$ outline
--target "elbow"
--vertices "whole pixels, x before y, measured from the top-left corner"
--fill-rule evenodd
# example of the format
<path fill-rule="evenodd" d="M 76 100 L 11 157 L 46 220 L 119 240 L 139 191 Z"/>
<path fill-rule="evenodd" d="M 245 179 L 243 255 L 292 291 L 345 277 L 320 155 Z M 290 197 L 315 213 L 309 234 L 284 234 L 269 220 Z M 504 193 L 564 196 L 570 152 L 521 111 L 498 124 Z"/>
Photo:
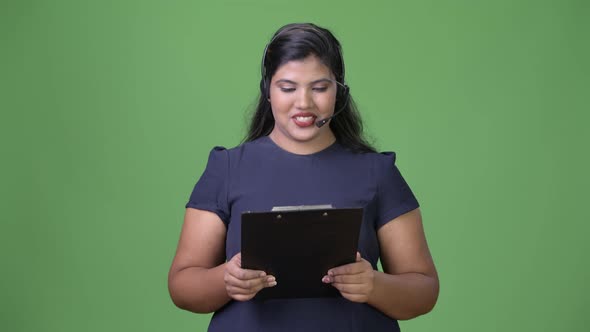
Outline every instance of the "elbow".
<path fill-rule="evenodd" d="M 178 288 L 178 284 L 174 281 L 176 280 L 175 275 L 171 270 L 168 276 L 168 291 L 170 298 L 175 306 L 181 309 L 186 310 L 187 310 L 187 304 L 185 300 L 183 298 L 182 293 Z"/>
<path fill-rule="evenodd" d="M 189 310 L 189 304 L 187 300 L 182 296 L 182 292 L 176 288 L 172 279 L 169 279 L 168 284 L 168 290 L 170 298 L 175 306 L 180 309 L 185 310 Z"/>
<path fill-rule="evenodd" d="M 175 278 L 171 276 L 168 281 L 168 287 L 169 295 L 173 303 L 177 308 L 195 313 L 202 313 L 204 314 L 213 312 L 217 310 L 207 303 L 209 301 L 198 301 L 198 298 L 196 299 L 189 295 L 189 292 L 180 285 L 179 282 L 175 282 Z"/>
<path fill-rule="evenodd" d="M 422 300 L 417 302 L 412 306 L 407 307 L 404 311 L 397 314 L 395 319 L 402 320 L 409 320 L 426 314 L 432 311 L 437 303 L 439 292 L 439 284 L 437 279 L 429 295 L 423 297 Z"/>
<path fill-rule="evenodd" d="M 204 303 L 199 304 L 195 301 L 191 301 L 185 297 L 178 294 L 170 290 L 170 297 L 173 303 L 177 308 L 194 313 L 205 314 L 214 312 L 216 309 L 211 306 Z"/>
<path fill-rule="evenodd" d="M 195 313 L 204 314 L 211 313 L 215 311 L 214 309 L 203 307 L 195 306 L 190 303 L 184 301 L 180 301 L 176 300 L 173 297 L 172 301 L 175 305 L 178 308 L 187 311 Z"/>
<path fill-rule="evenodd" d="M 397 314 L 396 317 L 397 320 L 409 320 L 426 314 L 432 311 L 434 307 L 435 303 L 434 301 L 433 303 L 429 303 L 419 307 L 411 308 L 407 308 L 410 309 L 405 311 Z"/>
<path fill-rule="evenodd" d="M 183 300 L 180 296 L 174 296 L 176 295 L 172 292 L 170 292 L 170 297 L 174 305 L 178 308 L 184 310 L 189 310 L 189 307 L 187 302 Z"/>

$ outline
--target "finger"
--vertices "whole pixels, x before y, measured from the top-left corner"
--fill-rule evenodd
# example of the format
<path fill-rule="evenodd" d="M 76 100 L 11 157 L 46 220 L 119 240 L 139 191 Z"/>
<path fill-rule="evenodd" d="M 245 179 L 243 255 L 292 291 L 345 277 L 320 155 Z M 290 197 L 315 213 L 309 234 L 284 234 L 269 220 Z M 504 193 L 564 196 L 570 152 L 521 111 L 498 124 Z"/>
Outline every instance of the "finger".
<path fill-rule="evenodd" d="M 362 261 L 362 258 L 360 252 L 357 251 L 356 258 L 356 262 L 358 262 Z"/>
<path fill-rule="evenodd" d="M 361 262 L 357 262 L 348 264 L 333 268 L 328 271 L 328 276 L 345 275 L 357 274 L 361 273 L 366 270 L 362 261 Z"/>
<path fill-rule="evenodd" d="M 242 280 L 246 280 L 258 278 L 266 276 L 266 273 L 263 271 L 255 270 L 243 269 L 236 264 L 236 261 L 230 261 L 230 262 L 227 266 L 227 272 L 233 276 L 237 278 Z"/>
<path fill-rule="evenodd" d="M 227 285 L 239 288 L 256 292 L 265 287 L 271 287 L 277 284 L 274 276 L 268 276 L 245 280 L 237 278 L 230 274 L 225 275 L 225 281 L 226 285 Z"/>
<path fill-rule="evenodd" d="M 241 261 L 241 252 L 239 252 L 235 254 L 230 260 L 236 260 Z"/>
<path fill-rule="evenodd" d="M 226 291 L 229 296 L 233 299 L 239 301 L 247 301 L 253 298 L 262 288 L 267 287 L 271 287 L 276 285 L 276 281 L 274 281 L 269 284 L 262 287 L 258 287 L 247 289 L 227 284 L 226 285 Z"/>
<path fill-rule="evenodd" d="M 245 288 L 240 285 L 238 285 L 230 283 L 226 283 L 226 289 L 229 295 L 230 294 L 239 294 L 246 295 L 255 294 L 264 288 L 276 286 L 277 282 L 273 279 L 272 281 L 266 281 L 266 282 L 254 285 L 251 287 L 247 287 Z"/>
<path fill-rule="evenodd" d="M 348 264 L 333 268 L 328 271 L 328 275 L 332 276 L 337 275 L 358 274 L 367 271 L 373 270 L 373 266 L 366 260 L 362 258 L 359 252 L 357 252 L 357 261 L 353 263 Z"/>
<path fill-rule="evenodd" d="M 250 280 L 255 279 L 262 278 L 267 276 L 265 272 L 264 271 L 254 270 L 242 269 L 239 268 L 235 269 L 229 269 L 228 272 L 233 276 L 238 279 L 243 280 Z"/>
<path fill-rule="evenodd" d="M 330 277 L 330 282 L 334 283 L 351 284 L 362 284 L 367 282 L 368 281 L 365 275 L 361 273 L 357 274 L 347 275 L 335 275 Z"/>
<path fill-rule="evenodd" d="M 368 286 L 367 288 L 365 284 L 352 284 L 336 283 L 332 283 L 332 286 L 339 290 L 341 293 L 352 294 L 360 294 L 364 295 L 368 294 Z"/>
<path fill-rule="evenodd" d="M 230 285 L 226 285 L 226 290 L 229 295 L 233 297 L 240 295 L 245 296 L 254 296 L 258 291 L 250 289 L 246 289 Z"/>
<path fill-rule="evenodd" d="M 247 301 L 253 298 L 256 294 L 257 293 L 245 294 L 234 294 L 229 291 L 228 292 L 228 296 L 229 294 L 231 298 L 238 301 Z"/>

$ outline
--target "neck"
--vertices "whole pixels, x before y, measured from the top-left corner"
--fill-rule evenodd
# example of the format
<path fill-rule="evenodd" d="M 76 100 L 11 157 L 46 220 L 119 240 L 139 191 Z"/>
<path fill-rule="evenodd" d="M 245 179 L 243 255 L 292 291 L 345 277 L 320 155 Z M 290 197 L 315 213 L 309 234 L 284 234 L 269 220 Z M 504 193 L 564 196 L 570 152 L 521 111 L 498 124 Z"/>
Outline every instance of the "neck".
<path fill-rule="evenodd" d="M 301 155 L 307 155 L 316 153 L 322 151 L 330 146 L 335 143 L 336 139 L 332 132 L 330 131 L 320 137 L 318 137 L 311 141 L 299 141 L 287 138 L 282 135 L 277 134 L 277 130 L 276 126 L 269 135 L 270 139 L 278 146 L 284 150 L 291 153 Z"/>

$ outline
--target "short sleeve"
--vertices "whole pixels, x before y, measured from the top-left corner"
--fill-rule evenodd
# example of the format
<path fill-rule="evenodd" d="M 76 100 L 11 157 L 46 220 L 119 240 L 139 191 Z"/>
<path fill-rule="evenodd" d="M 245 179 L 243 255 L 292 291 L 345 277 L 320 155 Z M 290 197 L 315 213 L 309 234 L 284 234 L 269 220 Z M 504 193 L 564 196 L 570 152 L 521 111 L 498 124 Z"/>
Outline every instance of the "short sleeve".
<path fill-rule="evenodd" d="M 379 155 L 379 159 L 377 165 L 378 172 L 377 195 L 377 216 L 376 227 L 379 228 L 399 216 L 418 208 L 419 204 L 413 193 L 401 174 L 399 170 L 395 164 L 396 156 L 394 152 L 384 152 Z"/>
<path fill-rule="evenodd" d="M 210 152 L 206 168 L 194 188 L 186 205 L 186 208 L 191 208 L 205 210 L 212 212 L 218 215 L 223 222 L 227 225 L 229 221 L 229 211 L 227 195 L 229 162 L 227 149 L 220 147 L 215 147 Z"/>

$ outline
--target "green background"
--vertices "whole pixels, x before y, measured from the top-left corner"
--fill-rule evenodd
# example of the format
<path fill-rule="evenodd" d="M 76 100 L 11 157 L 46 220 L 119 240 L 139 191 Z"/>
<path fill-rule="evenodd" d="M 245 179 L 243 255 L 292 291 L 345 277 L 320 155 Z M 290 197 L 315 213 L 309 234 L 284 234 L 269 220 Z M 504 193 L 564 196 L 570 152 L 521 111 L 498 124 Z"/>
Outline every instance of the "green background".
<path fill-rule="evenodd" d="M 331 29 L 343 44 L 348 83 L 364 117 L 368 133 L 380 150 L 396 150 L 399 167 L 421 202 L 428 240 L 441 277 L 440 300 L 432 313 L 401 324 L 404 331 L 587 331 L 590 324 L 588 239 L 590 234 L 588 204 L 590 68 L 590 8 L 588 0 L 520 1 L 250 1 L 63 1 L 0 1 L 1 212 L 0 247 L 1 263 L 0 330 L 8 331 L 204 331 L 211 316 L 188 313 L 174 307 L 167 293 L 167 272 L 176 247 L 186 201 L 213 145 L 236 146 L 245 132 L 245 122 L 258 92 L 261 52 L 273 32 L 285 23 L 310 21 Z"/>

